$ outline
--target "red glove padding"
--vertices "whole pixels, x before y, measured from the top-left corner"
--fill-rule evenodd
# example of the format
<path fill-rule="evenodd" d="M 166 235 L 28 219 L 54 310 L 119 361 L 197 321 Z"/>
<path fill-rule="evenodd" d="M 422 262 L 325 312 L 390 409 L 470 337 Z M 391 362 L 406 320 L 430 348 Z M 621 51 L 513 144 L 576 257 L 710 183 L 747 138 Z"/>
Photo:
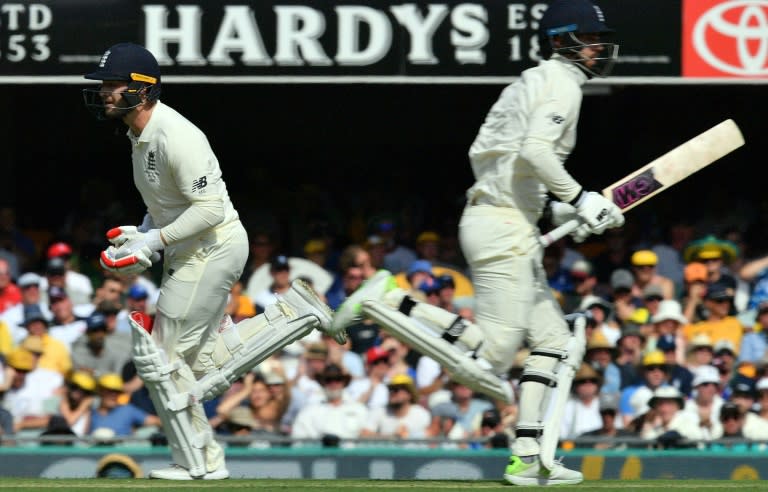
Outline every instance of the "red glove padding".
<path fill-rule="evenodd" d="M 110 246 L 100 254 L 100 264 L 105 269 L 116 273 L 129 274 L 140 273 L 152 266 L 152 261 L 140 250 L 131 255 L 118 258 L 116 256 L 117 249 L 113 246 Z"/>

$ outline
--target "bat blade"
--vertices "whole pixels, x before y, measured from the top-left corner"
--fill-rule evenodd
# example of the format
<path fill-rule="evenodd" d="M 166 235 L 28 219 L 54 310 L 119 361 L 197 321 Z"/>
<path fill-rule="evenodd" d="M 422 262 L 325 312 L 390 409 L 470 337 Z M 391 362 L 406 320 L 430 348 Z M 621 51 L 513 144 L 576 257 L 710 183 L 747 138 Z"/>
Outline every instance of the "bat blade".
<path fill-rule="evenodd" d="M 728 119 L 680 145 L 625 177 L 602 190 L 602 194 L 625 212 L 647 200 L 744 145 L 745 141 L 740 129 L 732 119 Z M 540 237 L 541 244 L 546 247 L 572 232 L 582 223 L 574 218 Z"/>
<path fill-rule="evenodd" d="M 633 208 L 742 146 L 745 142 L 741 131 L 732 119 L 728 119 L 687 141 L 622 179 L 605 188 L 602 192 L 605 197 L 611 200 L 625 212 Z"/>

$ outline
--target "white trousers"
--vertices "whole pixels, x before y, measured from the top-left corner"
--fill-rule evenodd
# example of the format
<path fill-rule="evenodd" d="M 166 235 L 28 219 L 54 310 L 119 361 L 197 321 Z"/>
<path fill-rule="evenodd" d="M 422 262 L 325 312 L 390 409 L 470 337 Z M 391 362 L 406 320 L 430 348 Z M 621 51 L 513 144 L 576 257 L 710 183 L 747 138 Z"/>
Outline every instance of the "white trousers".
<path fill-rule="evenodd" d="M 462 250 L 471 270 L 476 302 L 475 319 L 487 340 L 479 354 L 494 366 L 498 374 L 511 368 L 516 353 L 526 339 L 531 348 L 543 347 L 557 349 L 565 349 L 570 333 L 561 308 L 548 285 L 542 263 L 543 250 L 539 242 L 540 231 L 519 210 L 484 205 L 466 206 L 462 215 L 459 227 L 459 237 Z"/>

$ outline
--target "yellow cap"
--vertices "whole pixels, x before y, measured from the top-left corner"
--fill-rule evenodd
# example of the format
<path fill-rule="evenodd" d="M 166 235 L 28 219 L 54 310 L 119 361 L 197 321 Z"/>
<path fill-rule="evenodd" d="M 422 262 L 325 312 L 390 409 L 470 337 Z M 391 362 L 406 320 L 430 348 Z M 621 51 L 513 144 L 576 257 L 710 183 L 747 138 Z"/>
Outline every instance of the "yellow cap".
<path fill-rule="evenodd" d="M 654 350 L 645 354 L 642 361 L 642 366 L 659 365 L 663 365 L 667 364 L 665 356 L 663 352 L 659 350 Z"/>
<path fill-rule="evenodd" d="M 440 236 L 436 232 L 432 231 L 424 231 L 417 236 L 416 243 L 418 244 L 424 242 L 439 242 Z"/>
<path fill-rule="evenodd" d="M 9 353 L 6 359 L 7 364 L 14 369 L 21 371 L 30 371 L 34 369 L 35 365 L 35 355 L 23 348 L 17 348 Z"/>
<path fill-rule="evenodd" d="M 326 251 L 326 244 L 323 240 L 317 239 L 310 239 L 305 243 L 304 250 L 305 254 L 321 253 Z"/>
<path fill-rule="evenodd" d="M 98 378 L 98 386 L 101 388 L 121 392 L 123 391 L 123 380 L 121 376 L 117 374 L 113 373 L 106 373 Z"/>
<path fill-rule="evenodd" d="M 649 250 L 637 250 L 631 257 L 631 261 L 632 265 L 639 266 L 653 266 L 657 265 L 658 261 L 658 256 L 653 251 Z"/>
<path fill-rule="evenodd" d="M 70 382 L 76 385 L 85 391 L 92 392 L 96 389 L 96 382 L 94 378 L 90 373 L 83 371 L 75 371 L 68 378 Z"/>

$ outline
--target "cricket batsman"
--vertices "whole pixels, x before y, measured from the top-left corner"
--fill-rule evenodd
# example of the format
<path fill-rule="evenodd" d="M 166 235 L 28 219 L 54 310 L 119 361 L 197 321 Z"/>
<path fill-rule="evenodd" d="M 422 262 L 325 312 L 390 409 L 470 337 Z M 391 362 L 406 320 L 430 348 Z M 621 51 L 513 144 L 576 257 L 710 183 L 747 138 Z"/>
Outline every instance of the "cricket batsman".
<path fill-rule="evenodd" d="M 576 143 L 576 130 L 582 99 L 582 86 L 592 77 L 606 76 L 617 58 L 618 46 L 605 40 L 614 31 L 606 26 L 602 10 L 588 0 L 554 0 L 541 18 L 539 37 L 543 61 L 537 66 L 524 71 L 517 81 L 505 88 L 491 109 L 468 153 L 476 182 L 467 190 L 467 204 L 460 219 L 459 236 L 461 247 L 471 269 L 476 301 L 476 325 L 437 307 L 415 301 L 395 285 L 390 273 L 384 270 L 376 273 L 338 309 L 332 326 L 345 326 L 358 316 L 367 316 L 387 328 L 393 335 L 439 362 L 455 379 L 478 391 L 503 401 L 512 398 L 508 381 L 497 376 L 506 374 L 524 342 L 531 348 L 520 381 L 519 414 L 511 457 L 503 478 L 514 485 L 543 485 L 578 484 L 584 479 L 580 471 L 570 470 L 554 459 L 559 435 L 560 420 L 576 369 L 580 366 L 585 350 L 585 316 L 565 316 L 549 287 L 542 263 L 543 251 L 537 222 L 547 213 L 556 226 L 575 218 L 583 224 L 572 233 L 577 241 L 625 223 L 621 210 L 598 192 L 588 192 L 565 170 L 564 163 Z"/>
<path fill-rule="evenodd" d="M 174 466 L 151 471 L 148 477 L 168 480 L 225 479 L 229 476 L 222 447 L 216 440 L 201 403 L 225 391 L 230 384 L 277 350 L 317 328 L 330 333 L 331 311 L 303 281 L 297 281 L 278 302 L 263 313 L 235 324 L 224 312 L 230 290 L 243 271 L 249 250 L 247 235 L 229 196 L 218 161 L 204 133 L 174 109 L 160 101 L 161 75 L 156 58 L 144 47 L 130 43 L 119 43 L 106 50 L 94 71 L 84 78 L 100 81 L 99 87 L 83 91 L 86 106 L 97 118 L 122 120 L 126 125 L 132 156 L 132 177 L 148 211 L 140 226 L 120 225 L 106 232 L 110 245 L 101 253 L 102 268 L 119 273 L 140 273 L 162 258 L 163 270 L 156 315 L 151 334 L 132 318 L 133 358 L 137 371 L 148 389 L 171 448 Z M 343 328 L 331 334 L 342 343 L 346 340 Z"/>

